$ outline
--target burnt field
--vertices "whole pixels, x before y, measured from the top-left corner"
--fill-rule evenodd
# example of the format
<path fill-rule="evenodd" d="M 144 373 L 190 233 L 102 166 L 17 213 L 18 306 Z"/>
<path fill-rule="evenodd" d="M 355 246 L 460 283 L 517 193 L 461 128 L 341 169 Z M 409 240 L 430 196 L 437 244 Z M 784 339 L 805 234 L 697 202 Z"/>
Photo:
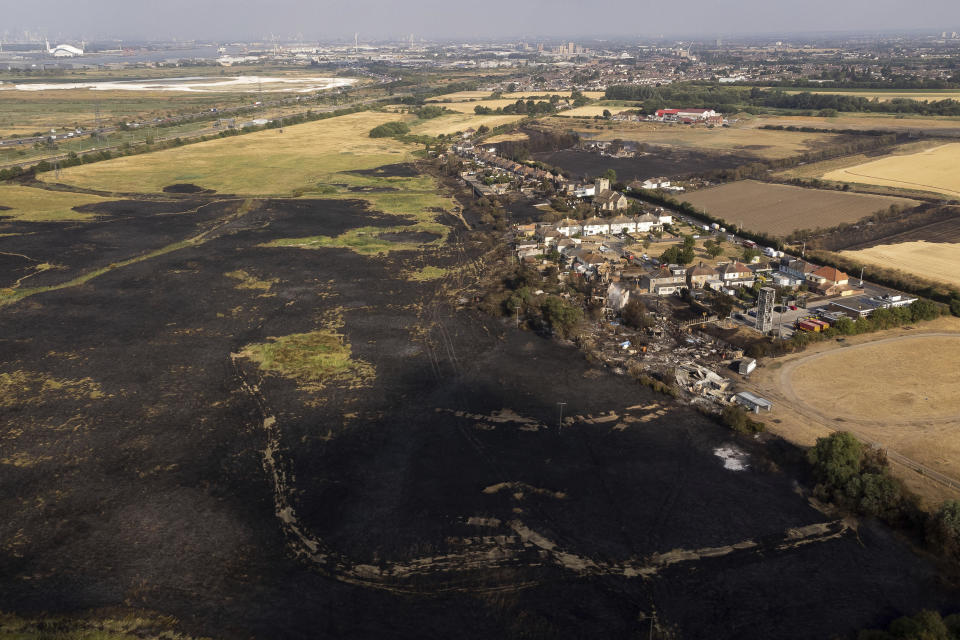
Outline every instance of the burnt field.
<path fill-rule="evenodd" d="M 188 633 L 221 638 L 517 638 L 636 637 L 650 628 L 644 618 L 656 610 L 657 625 L 681 638 L 825 638 L 925 608 L 949 607 L 957 595 L 941 586 L 935 569 L 879 524 L 844 522 L 813 509 L 798 491 L 798 452 L 782 443 L 741 440 L 702 416 L 620 378 L 592 369 L 579 352 L 450 304 L 473 279 L 480 251 L 460 227 L 441 248 L 365 256 L 345 248 L 306 249 L 263 246 L 280 238 L 341 234 L 355 227 L 391 227 L 404 222 L 345 200 L 212 201 L 203 207 L 173 200 L 169 210 L 123 202 L 124 212 L 83 226 L 46 224 L 13 231 L 3 224 L 0 252 L 63 265 L 35 276 L 51 287 L 98 269 L 101 275 L 74 286 L 37 293 L 0 308 L 0 472 L 5 490 L 0 495 L 0 596 L 5 610 L 66 612 L 125 604 L 178 617 Z M 337 330 L 364 376 L 320 385 L 272 373 L 244 355 L 250 346 L 322 329 Z M 449 270 L 441 281 L 406 280 L 403 273 L 426 264 Z M 717 449 L 731 449 L 745 468 L 726 467 Z"/>
<path fill-rule="evenodd" d="M 715 154 L 675 149 L 652 151 L 635 158 L 614 158 L 587 151 L 569 149 L 555 152 L 546 152 L 534 154 L 535 159 L 569 172 L 580 178 L 597 176 L 609 169 L 616 171 L 619 180 L 627 182 L 657 176 L 664 176 L 675 179 L 683 178 L 701 174 L 713 170 L 734 168 L 757 160 L 749 155 Z"/>

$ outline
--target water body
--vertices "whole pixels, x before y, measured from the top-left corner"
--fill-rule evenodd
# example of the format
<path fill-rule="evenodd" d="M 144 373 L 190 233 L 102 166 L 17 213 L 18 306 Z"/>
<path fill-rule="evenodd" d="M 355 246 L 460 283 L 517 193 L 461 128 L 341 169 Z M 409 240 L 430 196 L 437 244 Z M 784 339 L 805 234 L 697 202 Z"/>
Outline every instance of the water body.
<path fill-rule="evenodd" d="M 273 77 L 251 76 L 218 77 L 213 76 L 194 76 L 187 77 L 144 80 L 89 82 L 29 83 L 12 85 L 12 89 L 24 91 L 66 90 L 85 89 L 99 91 L 119 90 L 134 91 L 218 92 L 243 91 L 253 88 L 263 87 L 272 92 L 288 92 L 307 93 L 336 87 L 349 86 L 355 83 L 354 79 L 319 77 Z"/>

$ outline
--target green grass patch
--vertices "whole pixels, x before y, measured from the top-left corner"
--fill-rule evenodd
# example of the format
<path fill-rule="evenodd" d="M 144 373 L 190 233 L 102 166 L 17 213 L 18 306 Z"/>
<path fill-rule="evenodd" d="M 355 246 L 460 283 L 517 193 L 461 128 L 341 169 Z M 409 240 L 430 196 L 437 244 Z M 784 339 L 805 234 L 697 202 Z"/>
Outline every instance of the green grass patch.
<path fill-rule="evenodd" d="M 438 280 L 446 276 L 450 271 L 450 269 L 431 266 L 426 266 L 421 269 L 408 272 L 406 274 L 407 279 L 415 281 L 433 281 Z"/>
<path fill-rule="evenodd" d="M 260 279 L 244 270 L 237 270 L 223 274 L 227 277 L 237 281 L 236 288 L 246 290 L 270 291 L 268 290 L 280 280 L 278 279 L 270 279 L 268 280 Z"/>
<path fill-rule="evenodd" d="M 82 617 L 47 616 L 26 618 L 11 614 L 0 613 L 0 636 L 6 640 L 188 640 L 192 637 L 173 631 L 177 622 L 175 618 L 145 614 L 105 614 L 101 616 L 93 615 Z"/>
<path fill-rule="evenodd" d="M 353 388 L 365 386 L 375 377 L 375 366 L 361 360 L 354 360 L 351 356 L 351 346 L 342 335 L 332 330 L 321 330 L 313 332 L 268 338 L 268 342 L 248 345 L 239 355 L 256 362 L 261 370 L 295 380 L 304 388 L 321 389 L 330 383 L 346 384 Z"/>

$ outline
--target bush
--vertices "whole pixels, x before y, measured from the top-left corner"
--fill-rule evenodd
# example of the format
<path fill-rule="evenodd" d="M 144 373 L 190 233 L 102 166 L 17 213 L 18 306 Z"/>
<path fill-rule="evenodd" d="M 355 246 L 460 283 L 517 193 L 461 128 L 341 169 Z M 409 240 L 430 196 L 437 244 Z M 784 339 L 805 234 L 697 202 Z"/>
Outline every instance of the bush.
<path fill-rule="evenodd" d="M 652 325 L 652 320 L 648 314 L 645 306 L 640 300 L 635 298 L 629 301 L 623 308 L 621 312 L 621 317 L 623 324 L 638 329 L 642 329 Z"/>
<path fill-rule="evenodd" d="M 409 126 L 402 122 L 389 122 L 378 126 L 371 130 L 368 137 L 377 138 L 391 137 L 399 135 L 404 135 L 410 132 Z"/>
<path fill-rule="evenodd" d="M 739 433 L 751 435 L 765 431 L 765 423 L 753 420 L 743 407 L 736 405 L 728 405 L 723 410 L 721 414 L 721 422 L 726 426 Z"/>

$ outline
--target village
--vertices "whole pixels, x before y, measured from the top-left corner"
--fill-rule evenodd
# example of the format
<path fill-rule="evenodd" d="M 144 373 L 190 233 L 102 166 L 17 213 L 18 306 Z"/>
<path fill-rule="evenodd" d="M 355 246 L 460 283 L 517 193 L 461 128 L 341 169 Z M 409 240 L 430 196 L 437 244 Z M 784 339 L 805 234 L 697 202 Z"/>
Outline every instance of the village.
<path fill-rule="evenodd" d="M 464 165 L 460 177 L 478 198 L 493 200 L 516 196 L 534 203 L 533 208 L 551 212 L 564 205 L 580 216 L 551 219 L 549 212 L 540 220 L 513 224 L 503 235 L 515 263 L 558 283 L 577 282 L 589 292 L 584 298 L 589 317 L 579 341 L 587 353 L 620 374 L 630 374 L 664 382 L 690 402 L 713 411 L 733 404 L 753 413 L 772 410 L 772 402 L 750 391 L 749 379 L 759 357 L 766 355 L 764 340 L 784 341 L 799 333 L 820 334 L 842 321 L 869 317 L 875 310 L 907 307 L 918 299 L 850 276 L 830 265 L 821 265 L 740 236 L 715 222 L 710 223 L 640 200 L 643 192 L 682 192 L 685 188 L 663 176 L 636 179 L 616 190 L 607 176 L 579 182 L 532 163 L 520 163 L 498 155 L 496 145 L 471 142 L 475 132 L 468 131 L 452 151 Z M 720 123 L 723 117 L 709 109 L 663 109 L 648 117 L 677 124 Z M 605 146 L 594 151 L 609 153 Z"/>

